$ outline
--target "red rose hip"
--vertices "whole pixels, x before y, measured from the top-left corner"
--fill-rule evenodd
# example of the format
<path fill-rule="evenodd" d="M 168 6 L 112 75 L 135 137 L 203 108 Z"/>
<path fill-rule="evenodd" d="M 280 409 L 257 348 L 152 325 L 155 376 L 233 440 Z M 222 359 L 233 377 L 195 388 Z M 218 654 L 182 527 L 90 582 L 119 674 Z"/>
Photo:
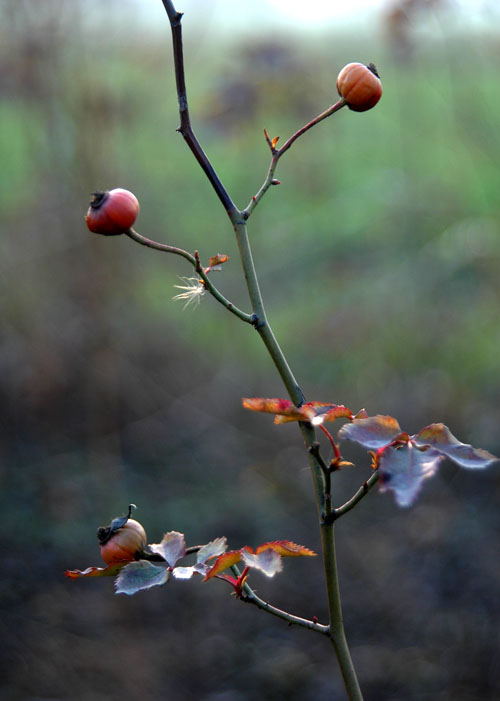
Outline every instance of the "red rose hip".
<path fill-rule="evenodd" d="M 121 188 L 117 188 L 109 191 L 98 191 L 94 193 L 88 210 L 85 218 L 88 229 L 92 232 L 104 235 L 118 235 L 123 233 L 129 229 L 134 223 L 138 215 L 140 209 L 138 200 L 132 192 Z"/>

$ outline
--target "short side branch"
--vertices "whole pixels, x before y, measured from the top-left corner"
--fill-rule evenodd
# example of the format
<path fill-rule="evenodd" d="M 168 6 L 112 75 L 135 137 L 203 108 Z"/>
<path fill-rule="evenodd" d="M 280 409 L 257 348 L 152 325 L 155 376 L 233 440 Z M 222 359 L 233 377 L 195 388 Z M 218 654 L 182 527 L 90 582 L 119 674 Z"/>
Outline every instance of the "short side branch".
<path fill-rule="evenodd" d="M 356 506 L 358 502 L 362 500 L 379 480 L 378 470 L 375 470 L 368 480 L 363 483 L 362 485 L 351 498 L 341 506 L 333 510 L 328 520 L 333 523 L 336 520 L 347 513 Z"/>
<path fill-rule="evenodd" d="M 314 620 L 309 620 L 295 615 L 275 607 L 262 599 L 258 596 L 248 583 L 243 584 L 243 595 L 240 597 L 242 601 L 255 605 L 268 613 L 284 620 L 290 625 L 297 625 L 313 631 L 329 636 L 329 626 L 321 624 Z M 237 577 L 240 575 L 239 569 L 235 565 L 231 568 Z"/>
<path fill-rule="evenodd" d="M 213 297 L 229 311 L 243 321 L 250 324 L 254 324 L 254 316 L 246 313 L 241 310 L 226 298 L 222 294 L 213 284 L 201 265 L 199 258 L 197 254 L 193 255 L 187 251 L 167 244 L 163 244 L 143 236 L 131 228 L 124 233 L 133 240 L 147 247 L 164 252 L 179 255 L 184 258 L 191 264 L 202 281 L 205 288 Z"/>
<path fill-rule="evenodd" d="M 279 183 L 274 178 L 275 171 L 280 158 L 293 144 L 296 140 L 314 126 L 339 110 L 346 105 L 345 101 L 342 97 L 336 103 L 320 114 L 293 134 L 283 145 L 279 150 L 275 148 L 266 131 L 265 132 L 266 140 L 271 150 L 272 156 L 271 161 L 265 181 L 259 190 L 242 213 L 244 219 L 247 220 L 251 214 L 271 185 Z"/>

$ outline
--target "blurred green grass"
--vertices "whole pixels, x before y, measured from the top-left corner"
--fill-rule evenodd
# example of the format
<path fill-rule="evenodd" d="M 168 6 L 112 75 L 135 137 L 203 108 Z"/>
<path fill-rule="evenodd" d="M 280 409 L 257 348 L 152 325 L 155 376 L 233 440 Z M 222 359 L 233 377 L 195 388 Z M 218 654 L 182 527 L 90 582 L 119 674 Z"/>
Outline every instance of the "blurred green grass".
<path fill-rule="evenodd" d="M 112 597 L 110 585 L 63 582 L 63 569 L 98 564 L 94 529 L 135 502 L 152 542 L 169 529 L 184 531 L 190 544 L 226 534 L 232 547 L 283 537 L 319 549 L 315 512 L 301 442 L 293 426 L 274 428 L 269 419 L 240 411 L 241 396 L 279 396 L 284 393 L 257 336 L 207 298 L 193 311 L 171 301 L 179 276 L 192 274 L 184 262 L 135 246 L 130 240 L 90 236 L 82 222 L 90 191 L 118 185 L 133 190 L 141 200 L 140 233 L 191 250 L 198 249 L 204 261 L 218 251 L 232 256 L 215 281 L 239 307 L 248 308 L 230 224 L 176 129 L 178 119 L 168 32 L 99 29 L 66 5 L 34 19 L 27 3 L 11 4 L 6 14 L 0 114 L 1 209 L 0 384 L 3 547 L 7 573 L 3 585 L 5 692 L 13 698 L 69 697 L 68 689 L 80 688 L 80 698 L 307 699 L 342 691 L 323 643 L 254 615 L 215 587 L 173 588 L 131 600 Z M 447 36 L 418 43 L 410 61 L 395 61 L 386 42 L 365 36 L 327 36 L 314 42 L 293 34 L 212 45 L 200 29 L 186 37 L 190 102 L 194 128 L 239 207 L 245 205 L 263 182 L 269 159 L 262 128 L 283 139 L 334 101 L 336 72 L 349 60 L 376 61 L 385 86 L 381 103 L 366 115 L 342 111 L 303 137 L 279 164 L 281 185 L 269 191 L 249 223 L 269 318 L 307 397 L 395 415 L 410 433 L 433 420 L 442 420 L 462 439 L 499 454 L 499 330 L 498 121 L 497 36 Z M 348 633 L 368 698 L 497 699 L 499 482 L 495 469 L 476 475 L 444 466 L 411 512 L 398 510 L 388 497 L 371 496 L 339 526 L 339 554 Z M 324 617 L 321 562 L 288 563 L 281 580 L 256 583 L 263 596 L 302 615 Z M 336 501 L 346 499 L 368 474 L 366 457 L 346 447 L 360 467 L 337 475 Z"/>

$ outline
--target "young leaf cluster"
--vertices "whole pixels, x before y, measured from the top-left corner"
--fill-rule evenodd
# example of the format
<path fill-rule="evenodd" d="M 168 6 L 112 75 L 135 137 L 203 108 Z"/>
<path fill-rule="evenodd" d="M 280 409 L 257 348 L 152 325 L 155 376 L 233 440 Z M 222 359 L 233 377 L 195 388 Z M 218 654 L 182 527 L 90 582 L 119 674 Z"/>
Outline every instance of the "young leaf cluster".
<path fill-rule="evenodd" d="M 461 442 L 452 434 L 448 427 L 441 423 L 429 424 L 412 437 L 404 432 L 395 418 L 381 415 L 369 417 L 364 409 L 354 415 L 346 406 L 320 402 L 308 402 L 297 408 L 289 400 L 273 398 L 243 398 L 244 408 L 254 411 L 274 414 L 276 425 L 291 421 L 303 421 L 322 427 L 323 422 L 343 418 L 350 420 L 338 431 L 338 438 L 355 442 L 367 448 L 372 458 L 372 467 L 377 470 L 381 492 L 389 489 L 393 492 L 398 505 L 406 507 L 412 505 L 421 489 L 423 481 L 435 475 L 441 462 L 447 458 L 459 466 L 469 469 L 485 469 L 499 459 L 486 451 Z M 341 456 L 337 453 L 333 464 L 339 465 Z M 336 452 L 336 445 L 332 438 L 331 442 Z M 331 437 L 323 426 L 325 433 Z"/>

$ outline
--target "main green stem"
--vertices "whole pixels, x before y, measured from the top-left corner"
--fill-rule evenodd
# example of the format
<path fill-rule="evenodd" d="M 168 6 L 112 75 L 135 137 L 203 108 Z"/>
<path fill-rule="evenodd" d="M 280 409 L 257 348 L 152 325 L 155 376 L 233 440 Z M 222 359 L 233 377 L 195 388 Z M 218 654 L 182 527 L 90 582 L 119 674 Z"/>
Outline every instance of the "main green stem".
<path fill-rule="evenodd" d="M 323 559 L 326 583 L 330 623 L 329 636 L 335 651 L 349 698 L 353 701 L 362 701 L 362 695 L 348 647 L 344 629 L 335 548 L 334 523 L 323 523 L 324 484 L 321 466 L 310 449 L 315 442 L 315 431 L 309 423 L 300 422 L 299 426 L 307 449 L 312 475 L 318 513 L 320 519 Z M 298 406 L 304 403 L 304 396 L 294 376 L 267 320 L 253 260 L 245 222 L 240 214 L 230 216 L 234 227 L 249 295 L 255 317 L 255 327 L 262 339 L 276 367 L 292 401 Z"/>
<path fill-rule="evenodd" d="M 172 0 L 162 0 L 170 22 L 172 31 L 175 73 L 181 125 L 179 130 L 206 175 L 230 219 L 235 231 L 247 286 L 253 310 L 252 322 L 262 339 L 280 375 L 292 401 L 299 407 L 304 403 L 304 396 L 295 378 L 267 320 L 247 234 L 246 221 L 266 189 L 267 184 L 253 205 L 241 212 L 235 205 L 197 139 L 191 127 L 185 81 L 181 20 L 183 15 L 176 10 Z M 330 623 L 329 636 L 334 647 L 349 698 L 353 701 L 362 701 L 362 696 L 347 644 L 344 631 L 336 561 L 333 523 L 323 520 L 324 494 L 324 481 L 321 466 L 311 449 L 315 441 L 314 429 L 309 423 L 300 422 L 299 424 L 308 452 L 321 528 L 322 547 L 328 600 Z M 284 152 L 303 133 L 317 123 L 342 107 L 345 103 L 341 100 L 289 138 L 281 151 Z M 274 152 L 273 159 L 266 183 L 271 184 L 278 157 Z"/>
<path fill-rule="evenodd" d="M 247 287 L 255 319 L 254 325 L 265 344 L 288 392 L 293 402 L 298 406 L 302 405 L 305 400 L 301 390 L 295 378 L 267 320 L 253 260 L 247 232 L 246 222 L 239 215 L 231 216 L 235 232 Z"/>

